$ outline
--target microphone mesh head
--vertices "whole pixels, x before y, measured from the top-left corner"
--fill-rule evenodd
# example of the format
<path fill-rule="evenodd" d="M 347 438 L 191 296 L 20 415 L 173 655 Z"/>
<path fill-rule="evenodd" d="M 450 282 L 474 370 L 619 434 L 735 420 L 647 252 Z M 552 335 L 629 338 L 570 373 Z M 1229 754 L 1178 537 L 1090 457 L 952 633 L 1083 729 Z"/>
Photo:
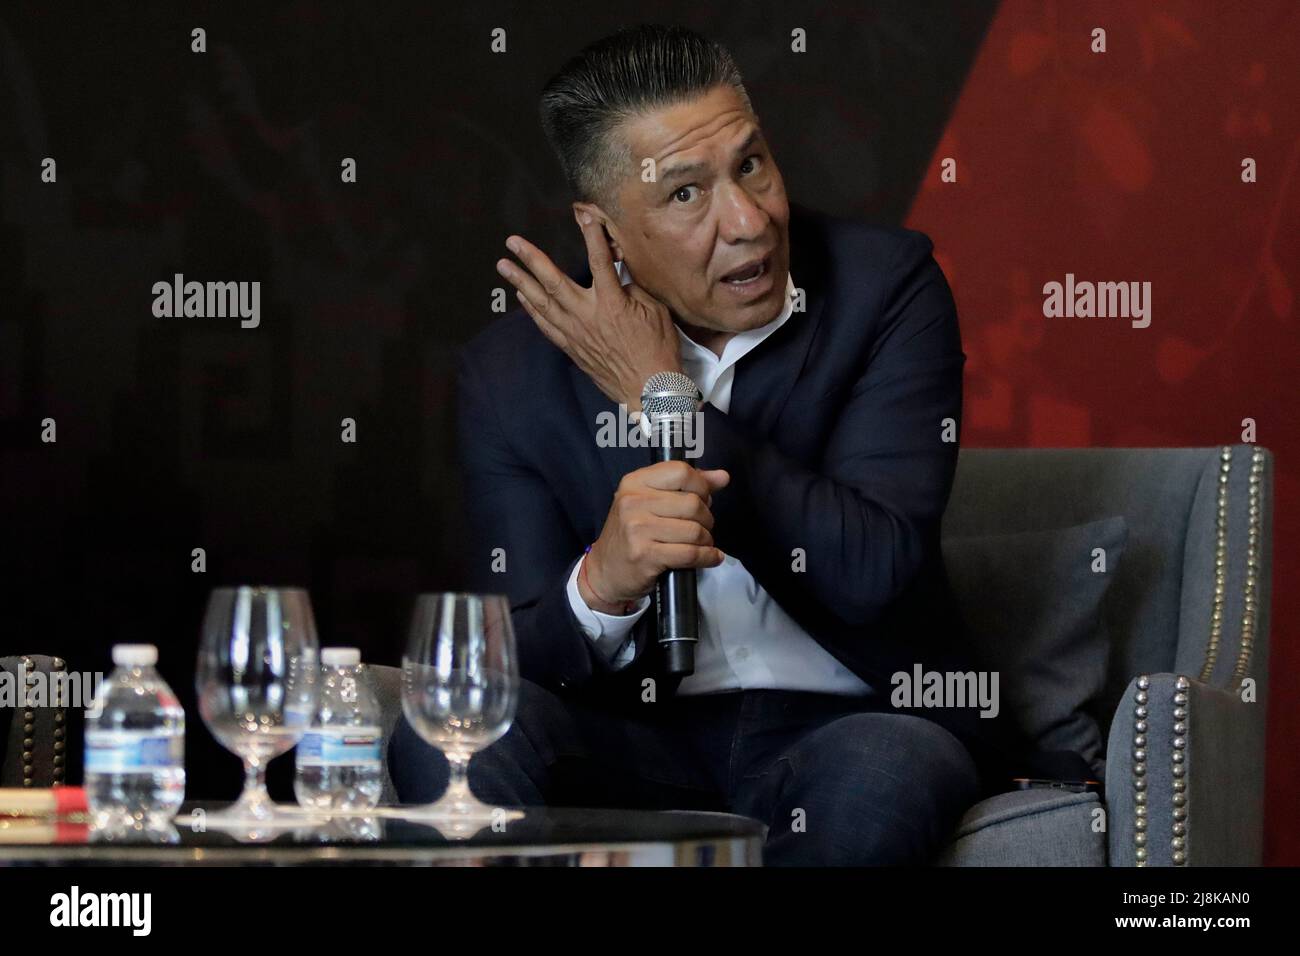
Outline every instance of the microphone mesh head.
<path fill-rule="evenodd" d="M 702 397 L 694 381 L 684 374 L 677 372 L 660 372 L 653 375 L 648 379 L 642 393 L 642 410 L 652 423 L 658 418 L 667 416 L 671 417 L 691 415 L 697 411 Z"/>

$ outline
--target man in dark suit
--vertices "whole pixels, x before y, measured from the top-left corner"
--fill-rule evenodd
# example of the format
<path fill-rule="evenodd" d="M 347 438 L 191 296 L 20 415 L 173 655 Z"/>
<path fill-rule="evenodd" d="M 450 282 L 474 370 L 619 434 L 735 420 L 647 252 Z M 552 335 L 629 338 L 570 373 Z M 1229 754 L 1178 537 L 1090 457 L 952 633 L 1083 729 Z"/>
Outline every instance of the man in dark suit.
<path fill-rule="evenodd" d="M 471 764 L 470 780 L 482 799 L 505 803 L 726 809 L 768 823 L 767 863 L 922 863 L 931 861 L 972 803 L 1003 786 L 1011 737 L 1003 718 L 982 718 L 974 702 L 928 706 L 890 699 L 899 674 L 973 671 L 940 560 L 939 529 L 956 465 L 964 356 L 952 297 L 925 235 L 821 215 L 792 204 L 734 65 L 724 50 L 688 31 L 643 26 L 602 41 L 570 61 L 543 94 L 543 123 L 578 200 L 572 205 L 587 246 L 589 270 L 571 278 L 520 236 L 506 243 L 522 261 L 497 263 L 524 307 L 477 336 L 461 356 L 459 419 L 477 585 L 510 595 L 523 679 L 515 725 Z M 654 464 L 651 448 L 629 440 L 609 448 L 610 421 L 637 414 L 647 378 L 663 371 L 686 374 L 702 392 L 698 459 Z M 698 569 L 701 633 L 695 672 L 678 682 L 664 677 L 651 598 L 657 577 L 667 568 Z M 402 723 L 391 747 L 394 779 L 402 800 L 433 800 L 447 781 L 442 761 Z"/>

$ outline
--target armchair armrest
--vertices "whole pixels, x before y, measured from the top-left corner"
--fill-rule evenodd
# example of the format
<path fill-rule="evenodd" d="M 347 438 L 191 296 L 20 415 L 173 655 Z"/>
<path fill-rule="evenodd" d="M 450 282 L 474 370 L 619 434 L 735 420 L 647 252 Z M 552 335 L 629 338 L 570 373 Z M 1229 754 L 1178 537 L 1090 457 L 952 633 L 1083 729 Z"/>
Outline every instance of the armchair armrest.
<path fill-rule="evenodd" d="M 1262 857 L 1265 714 L 1263 699 L 1247 702 L 1239 692 L 1217 688 L 1187 676 L 1163 673 L 1138 677 L 1128 685 L 1112 721 L 1108 743 L 1106 789 L 1109 858 L 1110 866 L 1259 865 Z"/>

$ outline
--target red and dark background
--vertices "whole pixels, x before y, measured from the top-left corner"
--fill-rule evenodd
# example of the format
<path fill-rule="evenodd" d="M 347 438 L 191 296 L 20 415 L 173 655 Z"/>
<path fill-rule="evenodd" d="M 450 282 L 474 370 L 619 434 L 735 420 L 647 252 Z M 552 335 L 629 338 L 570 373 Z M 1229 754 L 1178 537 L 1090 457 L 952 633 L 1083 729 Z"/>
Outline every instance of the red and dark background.
<path fill-rule="evenodd" d="M 680 0 L 653 5 L 490 3 L 432 8 L 418 3 L 9 3 L 0 10 L 0 653 L 61 653 L 76 670 L 106 670 L 112 642 L 158 642 L 162 670 L 188 705 L 191 794 L 234 796 L 239 765 L 212 742 L 193 710 L 192 667 L 205 596 L 218 583 L 281 583 L 310 587 L 323 641 L 359 645 L 368 660 L 397 663 L 413 593 L 460 586 L 464 537 L 452 437 L 453 363 L 456 347 L 495 317 L 490 306 L 505 235 L 517 231 L 572 265 L 581 253 L 561 179 L 536 120 L 536 97 L 551 72 L 587 42 L 646 17 L 688 25 L 726 44 L 738 59 L 794 201 L 928 232 L 956 295 L 968 357 L 963 441 L 970 446 L 1205 446 L 1239 442 L 1245 417 L 1276 456 L 1266 862 L 1300 864 L 1297 601 L 1300 424 L 1297 420 L 1300 163 L 1300 7 L 1288 0 L 1258 2 L 748 3 L 705 7 Z M 155 319 L 151 285 L 178 272 L 197 280 L 262 282 L 262 327 L 244 331 L 234 319 Z M 1080 279 L 1152 282 L 1152 325 L 1136 330 L 1125 320 L 1042 318 L 1042 285 L 1070 272 Z M 286 794 L 288 759 L 272 765 L 273 789 Z M 342 157 L 357 159 L 357 184 L 339 182 Z M 41 159 L 57 159 L 58 183 L 40 183 Z M 342 418 L 357 420 L 357 444 L 339 442 Z M 56 419 L 58 443 L 40 442 L 40 421 Z M 207 574 L 190 571 L 192 548 L 206 548 Z M 192 28 L 207 30 L 207 53 L 190 52 Z M 807 30 L 807 53 L 790 52 L 792 29 Z M 1106 53 L 1090 52 L 1092 29 L 1106 29 Z M 1244 157 L 1257 161 L 1258 182 L 1240 181 Z M 507 52 L 490 52 L 491 30 L 506 30 Z M 957 182 L 940 181 L 943 158 L 957 160 Z"/>

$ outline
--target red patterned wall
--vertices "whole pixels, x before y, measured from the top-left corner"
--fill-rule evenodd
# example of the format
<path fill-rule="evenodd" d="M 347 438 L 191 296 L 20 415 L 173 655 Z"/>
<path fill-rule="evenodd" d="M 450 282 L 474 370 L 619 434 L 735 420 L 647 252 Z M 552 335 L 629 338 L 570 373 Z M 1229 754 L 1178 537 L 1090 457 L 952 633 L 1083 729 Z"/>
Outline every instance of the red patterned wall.
<path fill-rule="evenodd" d="M 1295 641 L 1300 602 L 1292 585 L 1300 568 L 1297 383 L 1300 372 L 1295 295 L 1300 286 L 1300 181 L 1300 72 L 1293 44 L 1300 31 L 1300 6 L 1288 0 L 1242 5 L 1191 3 L 1039 3 L 1011 0 L 999 9 L 906 223 L 931 234 L 958 301 L 968 356 L 964 443 L 971 446 L 1207 446 L 1242 441 L 1242 419 L 1257 421 L 1257 441 L 1276 454 L 1266 862 L 1300 864 L 1300 750 L 1296 747 L 1300 654 Z M 1151 323 L 1140 329 L 1124 318 L 1044 318 L 1042 286 L 1069 273 L 1079 280 L 1152 282 Z M 955 158 L 957 182 L 940 181 L 943 158 Z M 1242 182 L 1242 159 L 1256 160 L 1258 182 Z M 1106 53 L 1092 53 L 1092 30 L 1106 29 Z"/>

